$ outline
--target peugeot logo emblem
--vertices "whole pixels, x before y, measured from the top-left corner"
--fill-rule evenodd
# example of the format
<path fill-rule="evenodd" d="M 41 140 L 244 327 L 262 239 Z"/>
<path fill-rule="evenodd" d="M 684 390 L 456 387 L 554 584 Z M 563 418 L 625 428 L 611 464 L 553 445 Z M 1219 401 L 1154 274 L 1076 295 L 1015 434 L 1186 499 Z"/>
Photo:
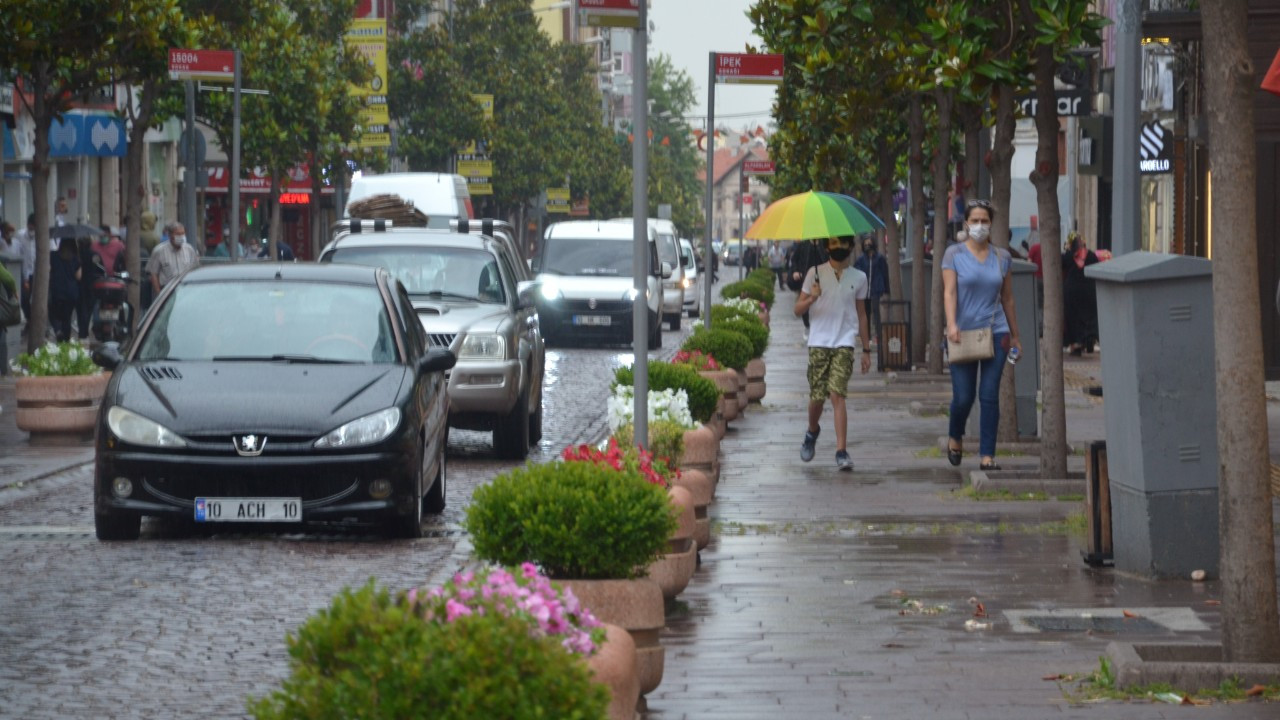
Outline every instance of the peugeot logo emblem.
<path fill-rule="evenodd" d="M 238 436 L 233 438 L 233 444 L 237 453 L 241 456 L 245 456 L 250 457 L 259 456 L 264 450 L 267 437 L 253 434 Z"/>
<path fill-rule="evenodd" d="M 594 298 L 590 298 L 587 304 L 589 309 L 595 310 L 597 306 L 597 300 Z"/>

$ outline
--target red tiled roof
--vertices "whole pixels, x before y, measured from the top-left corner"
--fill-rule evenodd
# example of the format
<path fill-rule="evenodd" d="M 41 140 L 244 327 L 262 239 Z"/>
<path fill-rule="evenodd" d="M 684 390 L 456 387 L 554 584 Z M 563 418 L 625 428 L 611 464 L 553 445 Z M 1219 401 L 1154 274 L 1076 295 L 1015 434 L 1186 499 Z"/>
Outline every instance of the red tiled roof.
<path fill-rule="evenodd" d="M 767 148 L 752 145 L 746 153 L 738 152 L 733 149 L 727 148 L 718 149 L 713 155 L 713 185 L 719 185 L 726 175 L 739 166 L 744 159 L 763 160 L 768 160 L 769 156 Z M 705 172 L 699 171 L 699 180 L 705 181 Z"/>

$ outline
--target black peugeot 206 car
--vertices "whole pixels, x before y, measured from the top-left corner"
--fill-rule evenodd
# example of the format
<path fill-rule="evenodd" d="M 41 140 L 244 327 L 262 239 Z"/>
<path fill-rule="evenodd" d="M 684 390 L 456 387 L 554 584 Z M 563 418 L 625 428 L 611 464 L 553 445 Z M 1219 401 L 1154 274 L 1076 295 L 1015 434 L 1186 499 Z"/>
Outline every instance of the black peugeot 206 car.
<path fill-rule="evenodd" d="M 445 374 L 456 357 L 446 349 L 429 349 L 424 330 L 402 285 L 381 268 L 336 265 L 242 263 L 194 269 L 164 290 L 127 351 L 109 342 L 94 352 L 95 362 L 113 372 L 97 420 L 94 482 L 95 522 L 98 539 L 137 539 L 142 515 L 188 518 L 197 523 L 270 522 L 374 523 L 402 536 L 420 537 L 423 510 L 440 513 L 445 507 L 445 456 L 448 402 Z"/>

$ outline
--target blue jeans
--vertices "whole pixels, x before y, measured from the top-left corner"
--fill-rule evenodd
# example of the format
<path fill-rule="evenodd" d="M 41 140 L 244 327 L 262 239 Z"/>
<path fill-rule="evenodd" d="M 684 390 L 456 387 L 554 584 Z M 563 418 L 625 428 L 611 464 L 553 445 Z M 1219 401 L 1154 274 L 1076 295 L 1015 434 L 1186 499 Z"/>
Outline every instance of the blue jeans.
<path fill-rule="evenodd" d="M 1008 333 L 993 334 L 995 355 L 991 359 L 968 363 L 950 365 L 953 394 L 950 410 L 949 437 L 958 441 L 963 439 L 966 424 L 976 396 L 980 403 L 980 455 L 994 457 L 999 417 L 999 387 L 1008 352 Z"/>

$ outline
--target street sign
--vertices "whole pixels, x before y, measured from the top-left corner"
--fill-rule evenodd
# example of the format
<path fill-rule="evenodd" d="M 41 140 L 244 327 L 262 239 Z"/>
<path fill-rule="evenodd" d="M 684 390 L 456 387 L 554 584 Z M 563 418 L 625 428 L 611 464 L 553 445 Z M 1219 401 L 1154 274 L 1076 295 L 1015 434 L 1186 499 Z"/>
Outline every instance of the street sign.
<path fill-rule="evenodd" d="M 715 72 L 716 82 L 750 84 L 781 84 L 783 77 L 784 57 L 780 54 L 736 53 L 716 53 Z"/>
<path fill-rule="evenodd" d="M 234 80 L 234 72 L 235 52 L 228 50 L 210 50 L 176 49 L 170 48 L 169 53 L 169 75 L 171 80 L 201 80 L 230 82 Z"/>
<path fill-rule="evenodd" d="M 457 173 L 469 177 L 491 177 L 493 174 L 493 161 L 485 159 L 476 159 L 474 160 L 459 160 L 457 163 Z"/>
<path fill-rule="evenodd" d="M 639 0 L 575 0 L 575 11 L 584 14 L 588 26 L 600 27 L 639 28 Z"/>
<path fill-rule="evenodd" d="M 743 165 L 742 172 L 747 175 L 773 175 L 775 172 L 775 164 L 773 161 L 761 160 L 744 160 Z"/>

